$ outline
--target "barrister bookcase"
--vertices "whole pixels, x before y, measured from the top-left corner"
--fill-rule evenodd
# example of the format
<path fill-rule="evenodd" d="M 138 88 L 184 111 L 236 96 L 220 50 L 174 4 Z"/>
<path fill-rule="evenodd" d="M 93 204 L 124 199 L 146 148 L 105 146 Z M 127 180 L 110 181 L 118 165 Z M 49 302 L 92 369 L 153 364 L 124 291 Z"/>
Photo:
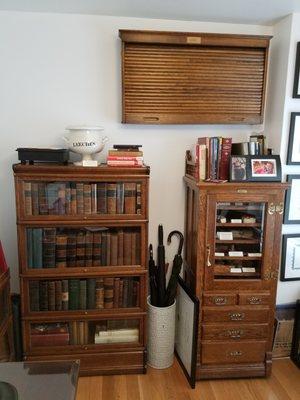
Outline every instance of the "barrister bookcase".
<path fill-rule="evenodd" d="M 266 182 L 244 183 L 218 183 L 198 182 L 186 175 L 185 179 L 186 189 L 185 250 L 185 281 L 200 300 L 196 378 L 201 379 L 268 376 L 271 371 L 275 300 L 277 283 L 284 195 L 287 184 Z"/>
<path fill-rule="evenodd" d="M 144 373 L 146 368 L 145 345 L 146 289 L 146 260 L 148 236 L 148 203 L 149 167 L 110 167 L 103 165 L 96 167 L 82 167 L 71 165 L 42 164 L 26 165 L 17 164 L 13 166 L 15 179 L 18 239 L 24 356 L 24 360 L 61 360 L 80 359 L 80 375 L 131 373 Z"/>

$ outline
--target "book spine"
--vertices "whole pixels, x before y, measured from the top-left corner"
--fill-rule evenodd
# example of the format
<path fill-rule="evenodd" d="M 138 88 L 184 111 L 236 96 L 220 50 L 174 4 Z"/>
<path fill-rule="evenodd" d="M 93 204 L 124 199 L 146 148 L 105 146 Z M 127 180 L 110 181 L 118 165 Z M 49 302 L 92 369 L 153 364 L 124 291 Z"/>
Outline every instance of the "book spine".
<path fill-rule="evenodd" d="M 125 214 L 135 214 L 136 212 L 136 183 L 132 182 L 126 182 L 124 185 L 124 210 Z"/>
<path fill-rule="evenodd" d="M 32 195 L 31 186 L 31 182 L 25 181 L 23 184 L 24 197 L 25 209 L 25 214 L 30 216 L 30 215 L 34 214 L 32 212 Z"/>
<path fill-rule="evenodd" d="M 80 321 L 78 322 L 79 328 L 79 343 L 80 345 L 84 345 L 85 343 L 85 331 L 84 326 L 85 322 L 84 321 Z"/>
<path fill-rule="evenodd" d="M 126 156 L 112 155 L 108 155 L 107 160 L 108 161 L 127 161 L 142 162 L 143 160 L 143 156 Z"/>
<path fill-rule="evenodd" d="M 55 281 L 55 310 L 57 311 L 61 311 L 62 309 L 62 281 Z"/>
<path fill-rule="evenodd" d="M 117 233 L 111 233 L 110 238 L 110 265 L 114 266 L 118 265 L 118 237 Z"/>
<path fill-rule="evenodd" d="M 103 282 L 104 284 L 104 307 L 105 309 L 109 309 L 113 308 L 113 298 L 114 282 L 114 278 L 110 278 L 104 278 Z"/>
<path fill-rule="evenodd" d="M 82 231 L 78 231 L 76 237 L 76 266 L 79 267 L 84 267 L 85 265 L 85 233 Z"/>
<path fill-rule="evenodd" d="M 48 346 L 61 346 L 68 345 L 69 343 L 69 333 L 60 333 L 56 334 L 47 334 L 41 335 L 37 334 L 31 334 L 30 337 L 31 342 L 31 346 L 35 347 Z"/>
<path fill-rule="evenodd" d="M 115 278 L 114 281 L 113 298 L 113 306 L 114 308 L 118 308 L 119 302 L 119 292 L 120 282 L 120 278 Z"/>
<path fill-rule="evenodd" d="M 106 261 L 105 265 L 109 266 L 110 264 L 111 266 L 111 233 L 109 230 L 107 233 L 107 240 L 106 257 Z"/>
<path fill-rule="evenodd" d="M 69 282 L 69 310 L 78 310 L 79 308 L 79 300 L 80 284 L 80 280 L 78 279 L 70 279 Z"/>
<path fill-rule="evenodd" d="M 27 228 L 26 231 L 26 236 L 27 254 L 27 266 L 29 269 L 34 268 L 33 261 L 33 229 L 31 228 Z M 42 268 L 42 263 L 41 266 Z"/>
<path fill-rule="evenodd" d="M 48 183 L 46 187 L 47 199 L 48 208 L 48 212 L 51 216 L 52 215 L 58 214 L 57 206 L 58 192 L 58 184 L 56 183 Z"/>
<path fill-rule="evenodd" d="M 116 210 L 117 214 L 123 214 L 124 212 L 124 184 L 123 182 L 119 182 L 117 183 L 116 192 Z"/>
<path fill-rule="evenodd" d="M 128 294 L 129 286 L 129 282 L 127 278 L 124 278 L 123 281 L 123 294 L 122 303 L 122 307 L 127 307 L 128 305 Z"/>
<path fill-rule="evenodd" d="M 130 265 L 131 263 L 131 253 L 132 249 L 131 244 L 131 232 L 129 231 L 124 231 L 124 244 L 123 261 L 124 265 Z"/>
<path fill-rule="evenodd" d="M 140 231 L 137 231 L 135 232 L 136 240 L 135 254 L 136 260 L 136 264 L 139 265 L 141 264 L 141 235 Z"/>
<path fill-rule="evenodd" d="M 43 266 L 45 268 L 55 268 L 55 247 L 56 239 L 55 241 L 56 232 L 56 228 L 43 228 L 42 250 L 42 254 Z"/>
<path fill-rule="evenodd" d="M 85 239 L 85 266 L 88 267 L 92 267 L 93 265 L 93 232 L 87 231 L 86 230 Z"/>
<path fill-rule="evenodd" d="M 76 198 L 77 214 L 83 214 L 84 212 L 84 184 L 82 183 L 76 183 Z"/>
<path fill-rule="evenodd" d="M 103 309 L 104 307 L 104 285 L 103 278 L 101 278 L 96 280 L 96 309 Z"/>
<path fill-rule="evenodd" d="M 66 248 L 67 254 L 67 267 L 73 268 L 71 267 L 76 267 L 77 255 L 77 241 L 76 234 L 74 233 L 69 233 L 67 236 L 67 250 Z"/>
<path fill-rule="evenodd" d="M 91 186 L 91 212 L 92 214 L 96 214 L 97 212 L 97 185 L 96 183 L 92 183 Z"/>
<path fill-rule="evenodd" d="M 136 252 L 136 246 L 137 236 L 135 231 L 132 231 L 131 234 L 131 265 L 137 265 Z"/>
<path fill-rule="evenodd" d="M 56 268 L 65 268 L 67 265 L 67 242 L 68 238 L 67 235 L 63 234 L 57 234 L 56 237 L 56 252 L 55 256 L 56 262 Z"/>
<path fill-rule="evenodd" d="M 85 280 L 80 280 L 79 295 L 79 308 L 80 310 L 84 310 L 87 309 L 87 281 Z"/>
<path fill-rule="evenodd" d="M 118 306 L 119 308 L 123 307 L 123 296 L 124 284 L 123 279 L 120 279 L 119 286 L 119 297 Z"/>
<path fill-rule="evenodd" d="M 232 142 L 232 138 L 222 138 L 222 144 L 220 161 L 219 174 L 219 179 L 224 180 L 228 180 L 229 178 L 230 157 L 231 153 Z"/>
<path fill-rule="evenodd" d="M 197 141 L 198 144 L 201 145 L 205 146 L 206 152 L 206 166 L 205 168 L 206 172 L 205 179 L 211 178 L 210 177 L 211 173 L 210 168 L 211 163 L 210 162 L 210 138 L 208 137 L 199 137 Z"/>
<path fill-rule="evenodd" d="M 123 265 L 124 261 L 123 256 L 124 250 L 123 252 L 124 246 L 124 233 L 122 229 L 119 229 L 117 233 L 118 239 L 118 247 L 117 265 Z"/>
<path fill-rule="evenodd" d="M 77 213 L 77 192 L 76 183 L 74 182 L 70 182 L 71 198 L 71 213 L 72 215 L 76 215 Z"/>
<path fill-rule="evenodd" d="M 133 289 L 132 294 L 133 292 L 132 299 L 132 307 L 139 307 L 139 300 L 140 286 L 140 282 L 136 280 L 134 280 L 133 283 Z"/>
<path fill-rule="evenodd" d="M 31 186 L 32 198 L 32 214 L 35 215 L 39 215 L 39 202 L 38 187 L 38 183 L 36 182 L 32 182 Z"/>
<path fill-rule="evenodd" d="M 93 235 L 93 252 L 92 254 L 93 266 L 100 266 L 101 264 L 101 253 L 102 255 L 101 248 L 102 245 L 101 242 L 102 235 L 101 237 L 101 232 L 94 232 Z"/>
<path fill-rule="evenodd" d="M 43 253 L 42 255 L 43 249 L 43 229 L 41 228 L 33 228 L 32 231 L 32 250 L 33 264 L 33 268 L 42 268 L 43 264 Z"/>
<path fill-rule="evenodd" d="M 30 281 L 29 284 L 29 299 L 30 311 L 32 312 L 36 311 L 40 311 L 40 302 L 39 291 L 40 293 L 39 285 L 39 281 L 37 280 L 35 281 Z"/>
<path fill-rule="evenodd" d="M 48 281 L 48 307 L 49 311 L 55 311 L 55 281 Z"/>
<path fill-rule="evenodd" d="M 107 186 L 107 213 L 110 214 L 116 214 L 117 198 L 117 187 L 116 183 L 108 183 Z"/>
<path fill-rule="evenodd" d="M 128 283 L 128 287 L 127 302 L 126 306 L 129 307 L 133 307 L 133 278 L 127 278 Z"/>
<path fill-rule="evenodd" d="M 107 254 L 108 236 L 108 232 L 106 231 L 104 231 L 101 236 L 101 264 L 102 266 L 106 266 L 107 264 Z"/>
<path fill-rule="evenodd" d="M 206 170 L 207 164 L 206 166 L 207 154 L 207 150 L 206 145 L 200 144 L 199 145 L 199 180 L 201 181 L 205 181 L 206 177 Z"/>
<path fill-rule="evenodd" d="M 143 152 L 141 151 L 127 151 L 113 150 L 109 150 L 108 152 L 108 156 L 111 157 L 111 156 L 126 157 L 143 157 Z"/>
<path fill-rule="evenodd" d="M 142 187 L 141 183 L 137 183 L 136 186 L 136 214 L 140 215 L 141 213 L 141 207 L 142 197 L 142 193 L 141 189 Z"/>
<path fill-rule="evenodd" d="M 71 321 L 70 324 L 70 332 L 71 330 L 70 337 L 70 344 L 73 345 L 78 345 L 79 343 L 79 341 L 78 336 L 79 338 L 78 329 L 78 321 Z"/>
<path fill-rule="evenodd" d="M 86 184 L 86 182 L 83 186 L 84 196 L 84 213 L 87 214 L 91 214 L 92 210 L 92 205 L 91 188 L 91 184 Z"/>
<path fill-rule="evenodd" d="M 63 281 L 62 279 L 62 310 L 66 311 L 67 310 L 69 309 L 69 284 L 68 280 L 64 279 Z"/>
<path fill-rule="evenodd" d="M 96 279 L 92 278 L 88 278 L 87 281 L 87 309 L 95 309 L 96 307 Z"/>
<path fill-rule="evenodd" d="M 67 215 L 71 215 L 72 214 L 71 205 L 71 186 L 69 182 L 66 183 L 65 194 L 65 212 Z"/>
<path fill-rule="evenodd" d="M 49 310 L 48 305 L 48 282 L 46 281 L 40 281 L 39 284 L 39 293 L 40 307 L 39 305 L 40 311 L 47 311 Z"/>
<path fill-rule="evenodd" d="M 56 209 L 57 207 L 57 213 L 58 215 L 62 215 L 66 214 L 66 184 L 64 183 L 60 183 L 58 186 L 58 195 Z"/>
<path fill-rule="evenodd" d="M 108 213 L 107 212 L 107 183 L 103 182 L 101 182 L 97 184 L 97 213 L 104 214 Z"/>
<path fill-rule="evenodd" d="M 128 161 L 124 160 L 107 160 L 107 165 L 110 166 L 143 166 L 143 161 L 137 160 L 132 160 Z"/>
<path fill-rule="evenodd" d="M 46 184 L 42 182 L 39 182 L 38 185 L 38 198 L 39 214 L 42 215 L 47 215 L 48 213 L 48 209 L 46 193 Z"/>

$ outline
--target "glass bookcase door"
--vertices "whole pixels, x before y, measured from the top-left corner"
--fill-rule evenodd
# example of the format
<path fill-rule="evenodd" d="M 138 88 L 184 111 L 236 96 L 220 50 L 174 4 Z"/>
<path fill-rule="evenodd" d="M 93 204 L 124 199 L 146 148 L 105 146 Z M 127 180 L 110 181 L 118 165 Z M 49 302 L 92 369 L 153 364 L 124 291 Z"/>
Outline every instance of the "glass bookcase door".
<path fill-rule="evenodd" d="M 141 215 L 143 211 L 142 197 L 143 183 L 138 181 L 111 181 L 107 182 L 73 181 L 22 181 L 23 202 L 24 206 L 23 213 L 25 217 L 47 216 L 68 217 L 79 217 L 83 215 L 94 218 L 98 216 L 102 218 L 106 216 L 117 215 L 119 219 L 122 215 Z"/>
<path fill-rule="evenodd" d="M 214 242 L 214 253 L 211 258 L 212 262 L 213 274 L 213 279 L 262 279 L 262 263 L 265 244 L 265 217 L 267 204 L 263 202 L 239 201 L 220 202 L 216 202 Z"/>

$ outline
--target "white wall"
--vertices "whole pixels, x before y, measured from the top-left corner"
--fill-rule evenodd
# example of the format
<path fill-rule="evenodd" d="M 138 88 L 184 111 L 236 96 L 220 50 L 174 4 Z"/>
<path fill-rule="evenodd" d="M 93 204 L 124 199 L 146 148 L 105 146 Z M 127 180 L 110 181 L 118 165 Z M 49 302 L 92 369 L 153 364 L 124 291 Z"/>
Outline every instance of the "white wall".
<path fill-rule="evenodd" d="M 300 112 L 300 99 L 292 99 L 292 93 L 294 80 L 295 60 L 297 42 L 300 41 L 300 14 L 294 14 L 287 17 L 274 26 L 274 37 L 272 41 L 270 64 L 269 86 L 268 104 L 266 112 L 265 130 L 268 134 L 271 145 L 281 157 L 283 168 L 283 175 L 285 179 L 287 174 L 300 174 L 300 166 L 286 166 L 290 119 L 291 111 Z M 279 281 L 277 295 L 277 303 L 281 304 L 293 302 L 300 297 L 300 281 L 286 282 Z M 283 225 L 282 234 L 295 233 L 300 234 L 300 225 Z"/>
<path fill-rule="evenodd" d="M 146 162 L 151 167 L 150 208 L 150 224 L 149 239 L 156 245 L 157 227 L 159 223 L 164 223 L 165 235 L 172 229 L 183 230 L 184 210 L 184 193 L 182 179 L 184 172 L 184 162 L 185 150 L 191 147 L 198 136 L 211 135 L 232 136 L 235 141 L 244 140 L 253 129 L 249 126 L 187 126 L 165 126 L 121 125 L 120 39 L 118 37 L 118 29 L 145 29 L 256 34 L 272 34 L 272 28 L 261 26 L 124 18 L 80 15 L 0 12 L 0 132 L 1 136 L 0 159 L 0 177 L 1 181 L 0 204 L 0 234 L 11 270 L 13 291 L 18 289 L 17 276 L 17 254 L 12 163 L 17 161 L 15 149 L 23 146 L 32 147 L 63 145 L 61 138 L 65 127 L 70 124 L 79 124 L 86 123 L 103 125 L 110 140 L 109 146 L 115 143 L 142 143 Z M 174 258 L 168 248 L 169 259 Z M 104 153 L 100 159 L 105 160 Z"/>

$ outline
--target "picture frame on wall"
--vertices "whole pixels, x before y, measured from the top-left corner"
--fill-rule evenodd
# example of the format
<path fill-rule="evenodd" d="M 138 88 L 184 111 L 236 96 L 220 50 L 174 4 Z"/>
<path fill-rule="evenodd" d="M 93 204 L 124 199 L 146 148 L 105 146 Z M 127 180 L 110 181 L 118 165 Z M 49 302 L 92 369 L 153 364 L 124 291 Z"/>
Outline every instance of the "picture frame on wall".
<path fill-rule="evenodd" d="M 287 175 L 287 182 L 291 183 L 291 185 L 288 189 L 286 193 L 285 201 L 284 218 L 284 224 L 300 224 L 300 174 L 295 174 L 291 175 Z"/>
<path fill-rule="evenodd" d="M 300 234 L 283 234 L 282 247 L 281 266 L 281 270 L 280 281 L 291 281 L 300 280 Z"/>
<path fill-rule="evenodd" d="M 248 163 L 247 156 L 243 156 L 239 155 L 238 156 L 232 155 L 230 161 L 230 181 L 234 182 L 240 182 L 247 181 L 248 179 Z"/>
<path fill-rule="evenodd" d="M 300 165 L 300 112 L 292 112 L 291 115 L 290 127 L 289 136 L 288 148 L 287 159 L 287 165 Z"/>
<path fill-rule="evenodd" d="M 279 155 L 267 155 L 269 156 L 264 155 L 260 156 L 257 155 L 253 156 L 248 156 L 248 181 L 281 181 L 281 163 Z"/>
<path fill-rule="evenodd" d="M 297 45 L 296 53 L 295 72 L 294 79 L 293 94 L 293 98 L 300 98 L 300 81 L 299 77 L 300 73 L 300 42 L 298 42 Z"/>

